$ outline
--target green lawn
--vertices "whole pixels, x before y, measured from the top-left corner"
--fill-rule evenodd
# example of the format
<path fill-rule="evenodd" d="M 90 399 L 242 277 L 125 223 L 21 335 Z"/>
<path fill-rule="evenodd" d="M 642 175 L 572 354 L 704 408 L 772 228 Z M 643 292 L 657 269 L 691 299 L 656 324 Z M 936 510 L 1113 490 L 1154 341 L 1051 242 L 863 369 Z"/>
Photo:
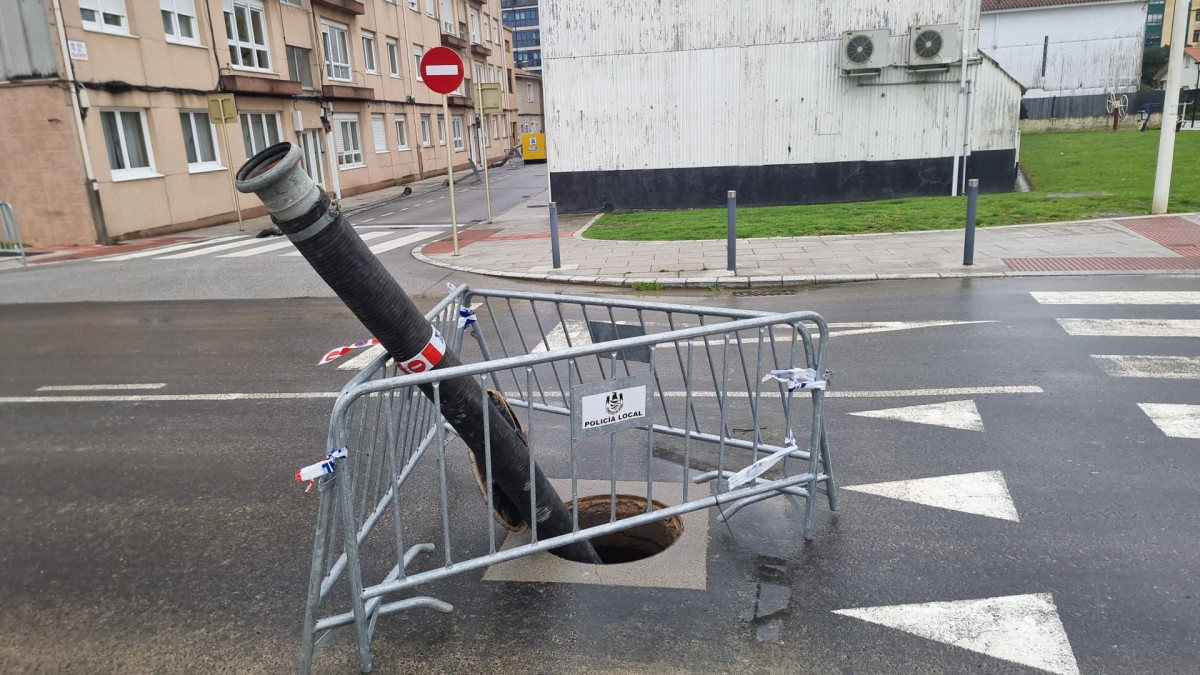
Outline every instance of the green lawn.
<path fill-rule="evenodd" d="M 980 195 L 977 224 L 984 226 L 1087 219 L 1120 214 L 1145 214 L 1149 212 L 1158 146 L 1159 131 L 1032 134 L 1022 137 L 1020 160 L 1033 184 L 1034 192 Z M 796 206 L 752 207 L 738 209 L 738 237 L 799 236 L 961 228 L 966 214 L 964 198 L 930 197 L 880 201 Z M 653 211 L 606 214 L 584 233 L 586 238 L 614 240 L 668 240 L 725 238 L 726 212 L 724 208 L 669 211 Z M 1200 133 L 1182 132 L 1177 135 L 1170 208 L 1172 212 L 1200 211 Z M 1046 193 L 1101 192 L 1099 196 L 1047 198 Z"/>

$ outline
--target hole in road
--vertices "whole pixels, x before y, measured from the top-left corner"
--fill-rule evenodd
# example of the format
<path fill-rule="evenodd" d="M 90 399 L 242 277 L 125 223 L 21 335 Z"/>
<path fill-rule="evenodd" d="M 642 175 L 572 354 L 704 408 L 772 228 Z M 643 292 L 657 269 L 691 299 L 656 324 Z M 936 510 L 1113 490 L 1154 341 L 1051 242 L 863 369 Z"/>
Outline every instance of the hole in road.
<path fill-rule="evenodd" d="M 677 542 L 684 530 L 683 522 L 677 515 L 663 520 L 645 524 L 618 532 L 599 536 L 589 540 L 605 565 L 627 563 L 647 559 L 664 551 Z M 611 512 L 611 498 L 608 494 L 583 497 L 579 498 L 579 525 L 581 529 L 609 523 Z M 629 518 L 646 512 L 647 501 L 645 497 L 618 494 L 616 498 L 616 515 L 618 520 Z M 668 508 L 663 504 L 654 500 L 653 505 L 655 510 Z M 572 509 L 572 502 L 567 502 L 567 509 Z"/>

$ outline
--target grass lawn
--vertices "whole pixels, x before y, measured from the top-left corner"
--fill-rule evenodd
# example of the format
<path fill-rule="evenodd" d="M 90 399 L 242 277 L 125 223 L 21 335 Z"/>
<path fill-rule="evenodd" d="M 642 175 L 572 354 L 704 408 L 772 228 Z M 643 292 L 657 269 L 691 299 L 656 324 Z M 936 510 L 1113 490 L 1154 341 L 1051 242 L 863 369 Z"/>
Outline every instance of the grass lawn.
<path fill-rule="evenodd" d="M 1160 132 L 1123 131 L 1032 134 L 1021 137 L 1021 163 L 1033 183 L 1033 192 L 980 195 L 977 224 L 984 226 L 1090 219 L 1120 214 L 1147 214 L 1150 207 Z M 965 216 L 965 199 L 946 196 L 832 204 L 738 208 L 738 237 L 801 236 L 962 228 Z M 614 240 L 672 240 L 725 238 L 726 212 L 724 208 L 669 211 L 653 211 L 605 214 L 583 235 L 588 238 Z M 1174 212 L 1200 211 L 1200 132 L 1185 131 L 1177 134 L 1170 208 Z M 1046 193 L 1101 192 L 1099 196 L 1047 198 Z"/>

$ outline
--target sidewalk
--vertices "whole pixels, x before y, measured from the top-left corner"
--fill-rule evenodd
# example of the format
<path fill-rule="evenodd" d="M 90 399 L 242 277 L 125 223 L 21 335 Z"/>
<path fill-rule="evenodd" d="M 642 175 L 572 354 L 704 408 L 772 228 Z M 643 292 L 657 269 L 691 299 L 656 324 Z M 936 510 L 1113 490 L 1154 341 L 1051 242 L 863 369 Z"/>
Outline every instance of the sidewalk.
<path fill-rule="evenodd" d="M 457 259 L 440 240 L 415 249 L 414 256 L 428 263 L 466 272 L 519 279 L 625 286 L 641 283 L 675 287 L 767 287 L 826 282 L 933 278 L 1142 273 L 1200 274 L 1200 218 L 1193 214 L 977 228 L 973 267 L 962 265 L 964 230 L 778 238 L 738 239 L 736 272 L 726 271 L 726 245 L 724 240 L 643 242 L 586 240 L 580 234 L 595 216 L 560 216 L 561 269 L 553 270 L 545 191 L 496 218 L 487 236 L 464 240 Z"/>

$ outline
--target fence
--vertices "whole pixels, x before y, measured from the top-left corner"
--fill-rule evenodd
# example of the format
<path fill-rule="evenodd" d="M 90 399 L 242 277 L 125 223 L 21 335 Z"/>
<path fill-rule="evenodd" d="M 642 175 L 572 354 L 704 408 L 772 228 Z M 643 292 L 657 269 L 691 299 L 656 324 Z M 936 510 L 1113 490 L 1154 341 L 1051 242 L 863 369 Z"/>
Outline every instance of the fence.
<path fill-rule="evenodd" d="M 517 292 L 473 291 L 461 285 L 426 315 L 468 365 L 400 376 L 385 353 L 344 386 L 334 405 L 328 437 L 329 458 L 337 469 L 316 482 L 319 500 L 299 671 L 309 672 L 314 654 L 342 628 L 353 626 L 362 672 L 371 670 L 370 642 L 380 616 L 416 608 L 452 612 L 450 604 L 427 595 L 385 599 L 421 585 L 568 544 L 671 519 L 684 513 L 722 505 L 722 520 L 753 503 L 782 495 L 800 511 L 804 538 L 813 537 L 816 494 L 824 494 L 832 511 L 837 498 L 824 420 L 827 332 L 824 320 L 813 312 L 774 313 Z M 536 465 L 547 475 L 570 480 L 571 533 L 539 538 L 538 522 L 529 523 L 530 543 L 498 549 L 496 521 L 506 498 L 493 486 L 490 438 L 485 434 L 483 457 L 472 457 L 440 415 L 440 383 L 463 375 L 480 379 L 485 397 L 492 396 L 529 443 L 531 486 Z M 611 489 L 599 498 L 610 511 L 598 524 L 580 523 L 579 480 L 602 478 Z M 617 481 L 645 483 L 637 513 L 617 512 Z M 654 483 L 678 482 L 683 498 L 670 505 L 655 499 Z M 421 568 L 411 569 L 421 553 L 438 553 Z"/>
<path fill-rule="evenodd" d="M 28 264 L 16 217 L 11 204 L 0 201 L 0 222 L 3 226 L 0 230 L 0 259 L 7 257 L 15 257 L 24 267 Z"/>

